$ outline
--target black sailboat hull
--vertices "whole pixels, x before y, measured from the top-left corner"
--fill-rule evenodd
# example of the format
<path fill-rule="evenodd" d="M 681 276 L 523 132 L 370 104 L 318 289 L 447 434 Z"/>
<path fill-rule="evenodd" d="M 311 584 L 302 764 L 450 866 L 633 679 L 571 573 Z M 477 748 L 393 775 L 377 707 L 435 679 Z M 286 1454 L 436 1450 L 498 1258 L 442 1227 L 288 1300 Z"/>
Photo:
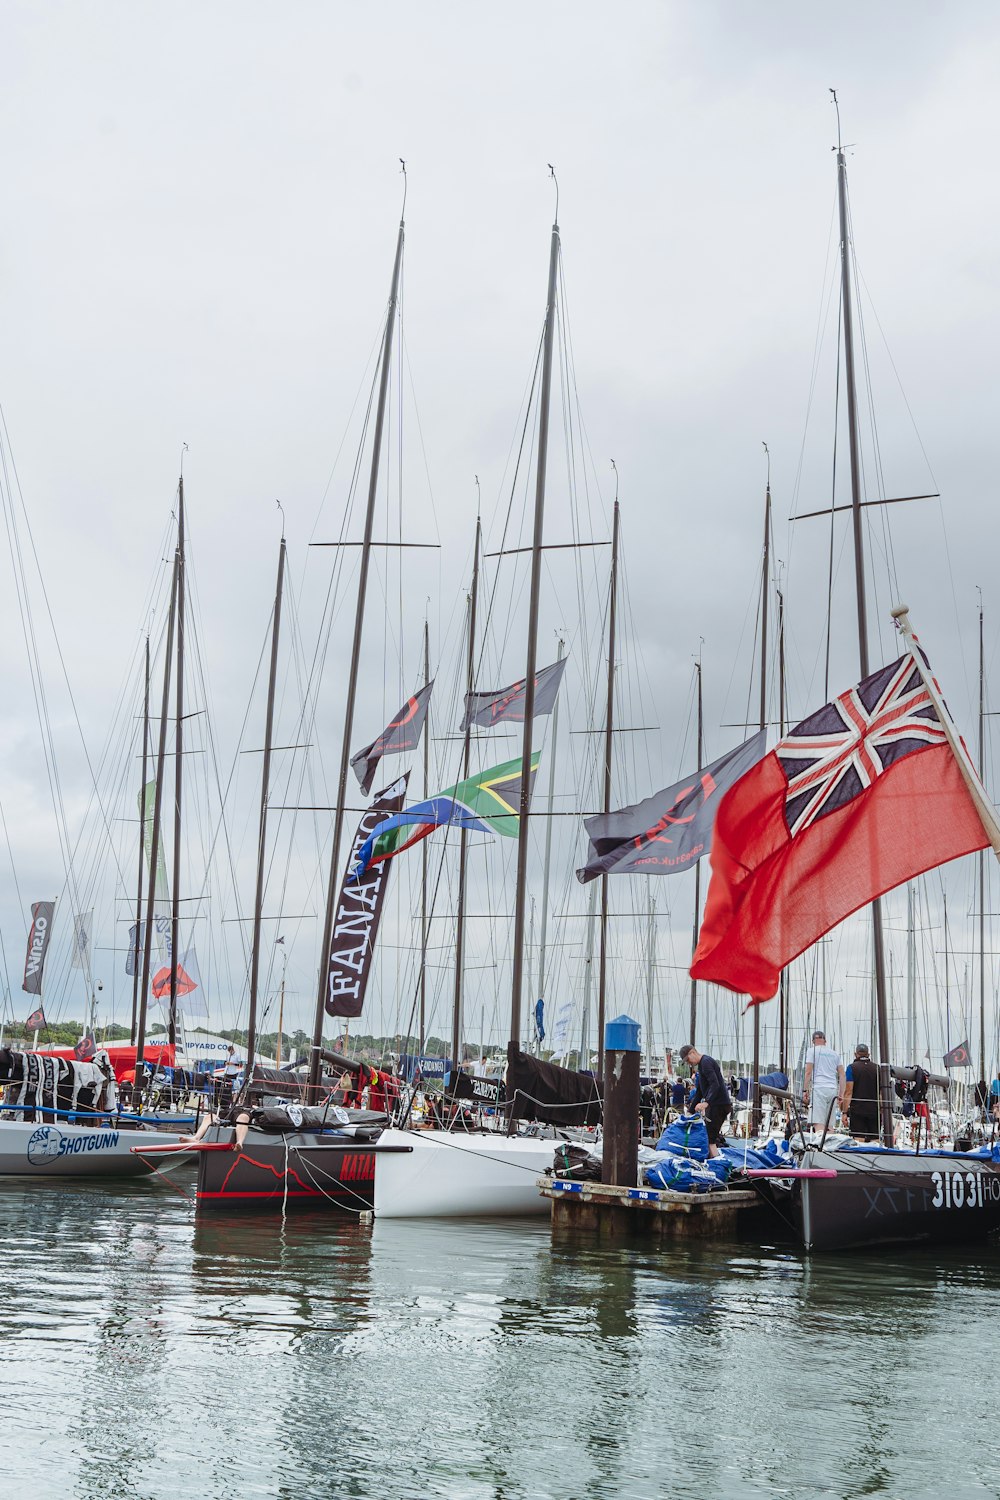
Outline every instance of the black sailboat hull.
<path fill-rule="evenodd" d="M 346 1138 L 331 1132 L 300 1132 L 277 1134 L 251 1128 L 240 1150 L 232 1142 L 232 1129 L 213 1130 L 199 1155 L 196 1200 L 200 1211 L 274 1211 L 278 1214 L 301 1206 L 353 1213 L 372 1209 L 377 1154 L 381 1151 L 407 1149 L 396 1146 L 381 1148 L 377 1140 Z"/>
<path fill-rule="evenodd" d="M 807 1251 L 837 1250 L 895 1244 L 966 1243 L 981 1241 L 1000 1230 L 1000 1163 L 959 1154 L 943 1156 L 914 1156 L 883 1153 L 838 1153 L 806 1152 L 802 1167 L 835 1168 L 837 1176 L 802 1180 L 798 1185 L 798 1227 L 802 1244 Z"/>

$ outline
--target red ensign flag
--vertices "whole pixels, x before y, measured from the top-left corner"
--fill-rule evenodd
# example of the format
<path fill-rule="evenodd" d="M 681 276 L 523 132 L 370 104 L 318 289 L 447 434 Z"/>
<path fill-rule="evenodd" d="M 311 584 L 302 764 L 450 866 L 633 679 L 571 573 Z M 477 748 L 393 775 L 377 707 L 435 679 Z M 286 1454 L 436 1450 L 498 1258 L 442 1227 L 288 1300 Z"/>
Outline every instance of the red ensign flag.
<path fill-rule="evenodd" d="M 807 718 L 731 788 L 719 804 L 711 850 L 712 875 L 691 975 L 751 996 L 753 1003 L 773 997 L 783 967 L 846 917 L 903 882 L 941 864 L 991 844 L 914 656 L 908 653 Z"/>

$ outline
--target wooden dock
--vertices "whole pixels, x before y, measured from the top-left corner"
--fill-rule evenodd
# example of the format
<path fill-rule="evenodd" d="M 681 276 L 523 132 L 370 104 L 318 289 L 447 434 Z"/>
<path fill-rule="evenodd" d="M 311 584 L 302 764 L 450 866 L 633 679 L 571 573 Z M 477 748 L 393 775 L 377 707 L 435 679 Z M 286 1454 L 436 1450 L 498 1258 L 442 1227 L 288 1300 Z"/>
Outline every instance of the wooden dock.
<path fill-rule="evenodd" d="M 653 1234 L 661 1239 L 735 1237 L 740 1212 L 757 1208 L 761 1199 L 750 1189 L 723 1189 L 704 1194 L 683 1193 L 668 1189 L 616 1186 L 593 1181 L 574 1181 L 545 1177 L 538 1180 L 539 1191 L 551 1201 L 551 1229 L 554 1237 L 584 1233 L 613 1238 Z"/>

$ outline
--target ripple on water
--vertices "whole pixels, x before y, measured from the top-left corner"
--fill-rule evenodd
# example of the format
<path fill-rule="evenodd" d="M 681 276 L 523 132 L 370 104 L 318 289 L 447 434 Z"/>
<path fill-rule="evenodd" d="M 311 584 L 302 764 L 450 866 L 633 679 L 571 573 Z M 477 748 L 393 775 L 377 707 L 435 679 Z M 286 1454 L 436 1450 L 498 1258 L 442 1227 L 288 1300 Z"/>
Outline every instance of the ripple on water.
<path fill-rule="evenodd" d="M 722 1496 L 937 1496 L 945 1472 L 952 1496 L 997 1495 L 991 1463 L 993 1322 L 1000 1311 L 1000 1255 L 920 1252 L 807 1260 L 777 1249 L 715 1244 L 656 1251 L 643 1244 L 551 1246 L 546 1223 L 361 1223 L 321 1217 L 197 1221 L 187 1200 L 144 1183 L 121 1187 L 6 1183 L 0 1192 L 0 1411 L 19 1441 L 4 1446 L 5 1490 L 39 1496 L 160 1500 L 269 1496 L 581 1497 Z"/>

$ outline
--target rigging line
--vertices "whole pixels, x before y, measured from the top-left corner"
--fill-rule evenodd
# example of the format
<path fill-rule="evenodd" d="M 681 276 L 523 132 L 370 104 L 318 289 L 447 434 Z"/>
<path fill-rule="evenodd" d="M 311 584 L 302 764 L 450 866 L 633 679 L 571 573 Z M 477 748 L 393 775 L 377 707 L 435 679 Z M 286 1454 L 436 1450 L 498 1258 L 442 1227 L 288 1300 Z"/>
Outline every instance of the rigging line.
<path fill-rule="evenodd" d="M 7 468 L 9 444 L 0 443 L 0 461 L 4 476 L 3 499 L 6 528 L 21 616 L 22 632 L 24 636 L 50 791 L 56 818 L 57 832 L 65 869 L 72 883 L 71 888 L 78 912 L 79 907 L 73 875 L 70 840 L 61 783 L 55 758 L 55 747 L 47 698 L 41 674 L 41 660 L 36 637 L 26 574 L 13 504 L 13 496 Z"/>
<path fill-rule="evenodd" d="M 62 671 L 78 734 L 93 786 L 96 791 L 96 779 L 65 662 L 36 548 L 33 532 L 21 489 L 20 482 L 7 428 L 5 414 L 0 404 L 0 422 L 2 422 L 5 444 L 16 484 L 28 537 L 37 572 L 42 595 L 51 628 L 57 654 Z M 117 859 L 112 840 L 109 820 L 102 803 L 98 801 L 109 845 L 116 863 Z M 119 865 L 119 877 L 125 880 Z M 88 985 L 90 978 L 88 969 Z"/>

